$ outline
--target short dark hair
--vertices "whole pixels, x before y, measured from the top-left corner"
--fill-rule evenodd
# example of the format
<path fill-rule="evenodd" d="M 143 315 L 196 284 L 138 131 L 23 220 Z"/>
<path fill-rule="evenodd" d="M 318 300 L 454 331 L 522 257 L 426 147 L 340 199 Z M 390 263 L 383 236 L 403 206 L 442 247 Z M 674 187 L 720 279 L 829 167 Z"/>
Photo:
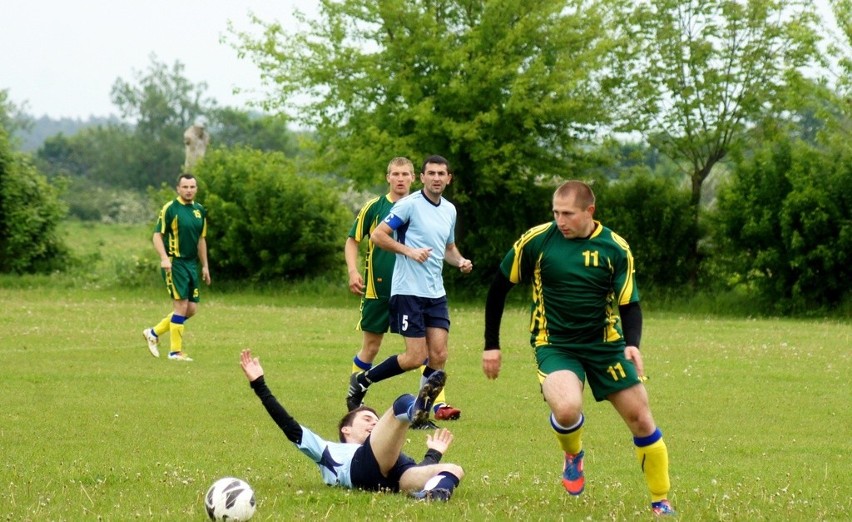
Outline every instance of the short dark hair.
<path fill-rule="evenodd" d="M 344 427 L 352 426 L 354 419 L 360 412 L 364 411 L 368 411 L 372 413 L 378 417 L 377 412 L 372 408 L 365 406 L 361 406 L 348 412 L 340 421 L 338 426 L 339 442 L 346 442 L 345 437 L 342 431 Z"/>
<path fill-rule="evenodd" d="M 186 179 L 188 179 L 197 180 L 197 179 L 193 174 L 189 173 L 182 173 L 178 176 L 176 185 L 180 185 L 181 180 Z"/>
<path fill-rule="evenodd" d="M 425 159 L 421 167 L 420 172 L 421 174 L 425 172 L 425 168 L 426 164 L 430 163 L 442 165 L 446 165 L 448 173 L 452 173 L 450 165 L 447 159 L 439 155 L 431 155 Z"/>

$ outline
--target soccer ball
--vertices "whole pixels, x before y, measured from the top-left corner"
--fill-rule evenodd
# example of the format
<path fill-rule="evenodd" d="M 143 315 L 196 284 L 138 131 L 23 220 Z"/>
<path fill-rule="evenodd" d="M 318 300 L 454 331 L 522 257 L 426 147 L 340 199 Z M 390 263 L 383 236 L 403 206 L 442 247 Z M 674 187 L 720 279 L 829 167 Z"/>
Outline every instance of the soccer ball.
<path fill-rule="evenodd" d="M 251 487 L 243 480 L 231 477 L 226 477 L 218 480 L 208 489 L 204 500 L 206 511 L 210 519 L 214 521 L 248 521 L 255 513 L 256 505 L 254 493 Z"/>

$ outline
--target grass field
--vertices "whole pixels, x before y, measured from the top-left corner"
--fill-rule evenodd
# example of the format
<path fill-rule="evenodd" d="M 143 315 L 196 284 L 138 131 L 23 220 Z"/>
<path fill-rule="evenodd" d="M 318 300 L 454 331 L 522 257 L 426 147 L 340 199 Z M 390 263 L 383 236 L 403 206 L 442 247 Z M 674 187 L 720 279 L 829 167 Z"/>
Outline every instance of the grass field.
<path fill-rule="evenodd" d="M 258 502 L 256 520 L 649 520 L 648 498 L 626 428 L 607 403 L 595 403 L 587 391 L 586 491 L 581 498 L 569 498 L 560 485 L 561 457 L 549 427 L 524 329 L 527 316 L 519 306 L 508 309 L 503 328 L 504 364 L 500 379 L 488 382 L 480 370 L 482 311 L 479 303 L 452 305 L 448 399 L 464 411 L 461 421 L 448 423 L 457 439 L 444 459 L 461 464 L 468 474 L 450 503 L 437 505 L 418 504 L 402 496 L 348 491 L 324 486 L 315 467 L 286 440 L 250 390 L 237 364 L 239 349 L 250 346 L 263 363 L 271 389 L 299 421 L 330 439 L 343 412 L 350 360 L 358 347 L 357 300 L 345 291 L 317 306 L 303 293 L 257 294 L 206 290 L 199 314 L 187 324 L 186 349 L 196 360 L 189 364 L 151 358 L 139 333 L 168 312 L 168 300 L 155 282 L 128 290 L 95 275 L 66 284 L 67 278 L 0 279 L 2 378 L 0 382 L 0 500 L 6 520 L 205 520 L 201 495 L 216 478 L 231 475 L 246 479 L 255 489 Z M 673 502 L 684 520 L 852 520 L 850 344 L 852 328 L 848 320 L 822 321 L 723 319 L 662 312 L 647 314 L 643 344 L 652 408 L 670 449 Z M 410 373 L 374 386 L 366 399 L 382 410 L 399 394 L 416 389 L 418 376 Z M 121 272 L 130 262 L 92 255 L 92 271 Z M 404 451 L 419 459 L 425 449 L 425 432 L 413 431 Z M 136 230 L 128 230 L 123 256 L 148 248 L 146 231 L 138 249 Z M 401 350 L 401 339 L 388 335 L 382 354 Z M 80 249 L 93 248 L 104 242 L 86 238 Z"/>

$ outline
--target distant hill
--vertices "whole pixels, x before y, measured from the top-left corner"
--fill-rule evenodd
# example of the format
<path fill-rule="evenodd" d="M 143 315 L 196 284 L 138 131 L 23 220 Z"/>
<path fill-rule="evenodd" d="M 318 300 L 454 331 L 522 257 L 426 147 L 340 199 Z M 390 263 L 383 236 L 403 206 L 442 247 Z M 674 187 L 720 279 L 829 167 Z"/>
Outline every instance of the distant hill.
<path fill-rule="evenodd" d="M 48 138 L 61 133 L 66 136 L 70 136 L 87 127 L 120 122 L 116 116 L 104 117 L 90 117 L 86 120 L 75 118 L 67 118 L 53 119 L 45 115 L 38 118 L 30 117 L 28 130 L 20 130 L 15 133 L 20 140 L 20 150 L 30 152 L 37 150 L 44 142 Z"/>

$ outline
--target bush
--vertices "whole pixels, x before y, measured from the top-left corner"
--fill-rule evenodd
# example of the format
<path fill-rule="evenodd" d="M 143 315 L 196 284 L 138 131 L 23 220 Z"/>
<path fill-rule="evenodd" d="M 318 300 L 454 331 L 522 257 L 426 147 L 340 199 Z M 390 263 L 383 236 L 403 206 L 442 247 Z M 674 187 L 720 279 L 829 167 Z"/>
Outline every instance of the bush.
<path fill-rule="evenodd" d="M 340 200 L 340 191 L 345 188 L 331 181 L 303 176 L 295 172 L 294 164 L 282 154 L 243 149 L 231 150 L 224 149 L 210 152 L 196 168 L 200 186 L 198 199 L 208 210 L 208 246 L 211 263 L 219 275 L 227 278 L 263 281 L 279 278 L 290 279 L 316 276 L 328 270 L 341 267 L 344 240 L 352 215 Z"/>
<path fill-rule="evenodd" d="M 595 218 L 624 238 L 630 245 L 635 261 L 640 288 L 676 289 L 691 282 L 696 262 L 691 256 L 692 247 L 698 240 L 699 232 L 694 220 L 689 190 L 678 186 L 675 180 L 638 173 L 629 179 L 594 185 L 597 207 Z"/>
<path fill-rule="evenodd" d="M 718 263 L 728 269 L 730 283 L 755 291 L 761 300 L 773 303 L 779 313 L 814 311 L 835 307 L 850 299 L 849 281 L 852 277 L 852 158 L 849 148 L 841 144 L 823 149 L 798 141 L 784 139 L 778 142 L 765 144 L 747 158 L 740 158 L 731 180 L 720 192 L 714 239 L 718 247 Z"/>
<path fill-rule="evenodd" d="M 51 185 L 23 156 L 12 151 L 4 128 L 0 127 L 0 273 L 24 273 L 47 272 L 65 267 L 69 252 L 57 234 L 57 228 L 65 213 L 65 208 L 59 200 L 59 188 Z"/>

